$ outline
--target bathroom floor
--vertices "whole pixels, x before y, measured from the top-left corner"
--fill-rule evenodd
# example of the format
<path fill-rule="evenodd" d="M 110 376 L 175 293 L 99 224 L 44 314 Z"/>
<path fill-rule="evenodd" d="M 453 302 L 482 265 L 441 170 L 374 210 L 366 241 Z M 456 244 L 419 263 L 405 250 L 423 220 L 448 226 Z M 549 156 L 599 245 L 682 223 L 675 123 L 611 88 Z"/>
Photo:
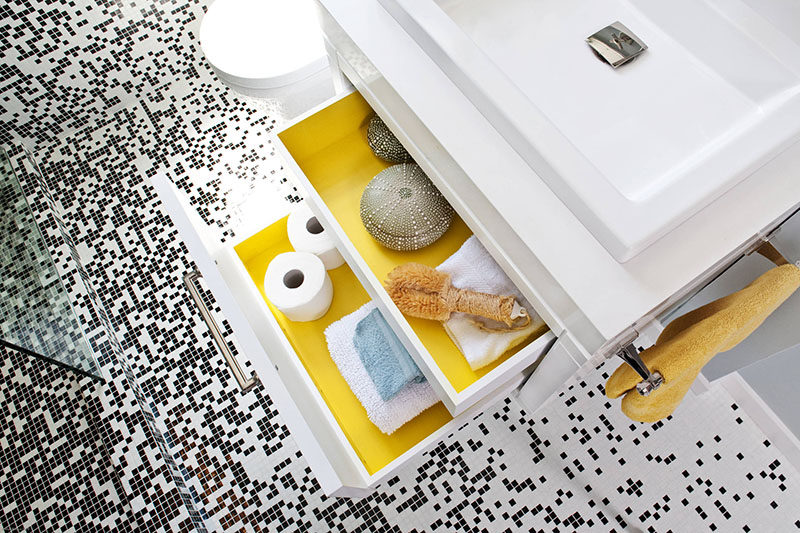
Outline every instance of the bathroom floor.
<path fill-rule="evenodd" d="M 299 199 L 278 163 L 267 136 L 275 124 L 269 108 L 225 90 L 207 70 L 153 91 L 140 101 L 35 153 L 60 208 L 87 277 L 111 319 L 130 373 L 121 372 L 112 360 L 100 360 L 113 390 L 127 390 L 122 381 L 134 376 L 191 497 L 185 507 L 167 513 L 148 502 L 148 471 L 128 472 L 145 483 L 133 505 L 151 530 L 185 531 L 187 514 L 203 518 L 198 530 L 241 531 L 443 531 L 786 531 L 800 529 L 800 476 L 722 389 L 689 397 L 670 420 L 650 426 L 630 422 L 601 394 L 609 364 L 532 416 L 524 412 L 514 399 L 503 400 L 452 434 L 365 500 L 326 499 L 262 386 L 247 394 L 240 394 L 179 281 L 192 262 L 145 177 L 164 170 L 189 195 L 207 221 L 221 228 L 253 181 L 268 180 L 288 202 Z M 127 444 L 114 445 L 115 460 L 135 462 L 133 455 L 157 455 L 158 449 L 140 444 L 151 436 L 137 433 Z M 104 415 L 115 428 L 124 427 L 134 407 L 126 401 Z M 89 299 L 81 297 L 75 304 L 86 321 Z M 158 487 L 169 480 L 159 476 Z"/>

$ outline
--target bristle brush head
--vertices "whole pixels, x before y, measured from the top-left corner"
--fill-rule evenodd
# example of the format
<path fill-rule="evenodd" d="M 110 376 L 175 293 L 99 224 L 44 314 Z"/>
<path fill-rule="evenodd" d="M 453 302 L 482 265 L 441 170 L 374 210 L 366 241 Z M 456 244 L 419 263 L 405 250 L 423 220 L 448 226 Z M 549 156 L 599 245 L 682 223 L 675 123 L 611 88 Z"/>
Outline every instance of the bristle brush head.
<path fill-rule="evenodd" d="M 451 313 L 444 300 L 437 294 L 420 291 L 405 289 L 396 289 L 390 292 L 390 296 L 395 304 L 402 313 L 410 316 L 432 320 L 444 321 L 448 319 Z"/>
<path fill-rule="evenodd" d="M 437 293 L 442 292 L 450 286 L 450 277 L 447 273 L 440 272 L 428 266 L 416 263 L 405 263 L 392 270 L 388 275 L 386 284 L 432 293 Z"/>

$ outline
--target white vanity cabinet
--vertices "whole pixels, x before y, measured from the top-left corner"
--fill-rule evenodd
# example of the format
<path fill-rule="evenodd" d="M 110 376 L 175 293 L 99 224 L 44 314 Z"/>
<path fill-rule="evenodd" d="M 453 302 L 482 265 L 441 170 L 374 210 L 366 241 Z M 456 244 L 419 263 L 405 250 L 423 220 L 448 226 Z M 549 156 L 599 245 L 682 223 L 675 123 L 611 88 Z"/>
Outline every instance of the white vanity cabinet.
<path fill-rule="evenodd" d="M 522 399 L 530 410 L 544 404 L 554 392 L 645 332 L 658 316 L 688 297 L 786 219 L 800 201 L 800 146 L 788 146 L 782 158 L 764 165 L 739 188 L 732 190 L 624 264 L 614 258 L 452 80 L 457 72 L 445 73 L 427 52 L 377 0 L 319 0 L 320 15 L 332 63 L 339 77 L 340 94 L 283 127 L 272 139 L 308 205 L 334 239 L 347 264 L 331 271 L 335 298 L 329 313 L 314 324 L 291 323 L 265 299 L 261 282 L 270 258 L 291 248 L 285 230 L 288 205 L 261 206 L 247 211 L 232 229 L 236 237 L 224 241 L 204 224 L 165 175 L 151 180 L 232 329 L 240 352 L 250 361 L 327 495 L 361 496 L 489 404 L 524 384 Z M 386 275 L 395 265 L 414 260 L 434 266 L 448 258 L 470 234 L 477 237 L 550 328 L 481 371 L 472 371 L 438 324 L 402 316 L 381 285 Z M 441 402 L 387 437 L 370 423 L 328 355 L 323 328 L 372 299 L 425 375 Z M 459 217 L 444 237 L 424 250 L 405 254 L 389 251 L 372 241 L 360 223 L 358 203 L 366 182 L 388 165 L 372 155 L 365 140 L 366 122 L 373 111 L 378 113 L 451 204 Z M 768 177 L 772 186 L 760 189 L 754 185 Z"/>

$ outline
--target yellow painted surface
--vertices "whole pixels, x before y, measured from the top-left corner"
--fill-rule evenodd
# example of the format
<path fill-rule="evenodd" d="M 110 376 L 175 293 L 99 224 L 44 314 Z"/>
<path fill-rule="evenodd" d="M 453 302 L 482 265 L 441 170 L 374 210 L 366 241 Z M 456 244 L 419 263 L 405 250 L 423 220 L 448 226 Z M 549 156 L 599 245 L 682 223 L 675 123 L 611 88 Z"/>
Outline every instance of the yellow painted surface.
<path fill-rule="evenodd" d="M 235 250 L 297 354 L 346 436 L 370 474 L 375 473 L 451 420 L 451 416 L 440 402 L 404 425 L 391 435 L 384 435 L 367 417 L 366 412 L 341 375 L 329 354 L 324 334 L 325 328 L 333 322 L 354 311 L 370 300 L 367 293 L 346 264 L 329 272 L 334 288 L 334 296 L 330 310 L 320 319 L 310 322 L 292 322 L 270 304 L 264 295 L 263 282 L 267 267 L 272 258 L 281 253 L 293 250 L 286 234 L 286 217 L 236 246 Z"/>
<path fill-rule="evenodd" d="M 443 237 L 428 247 L 412 252 L 393 251 L 381 245 L 368 234 L 361 221 L 359 208 L 361 195 L 368 182 L 378 173 L 391 165 L 374 156 L 366 141 L 366 125 L 372 110 L 360 94 L 354 93 L 283 132 L 279 136 L 300 167 L 378 279 L 382 281 L 395 266 L 408 262 L 416 262 L 435 267 L 455 252 L 472 233 L 458 216 Z M 460 392 L 530 343 L 533 338 L 505 354 L 493 363 L 474 372 L 439 322 L 407 317 L 410 325 L 455 390 Z"/>

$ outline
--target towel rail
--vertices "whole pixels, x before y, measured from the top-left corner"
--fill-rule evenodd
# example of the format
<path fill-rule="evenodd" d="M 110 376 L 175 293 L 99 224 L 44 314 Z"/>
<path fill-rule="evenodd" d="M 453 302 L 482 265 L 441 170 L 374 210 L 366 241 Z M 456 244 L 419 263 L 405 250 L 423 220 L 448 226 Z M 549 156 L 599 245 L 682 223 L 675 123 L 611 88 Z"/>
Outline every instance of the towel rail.
<path fill-rule="evenodd" d="M 647 396 L 653 391 L 662 385 L 664 381 L 662 375 L 657 371 L 651 372 L 640 356 L 637 348 L 631 343 L 616 352 L 616 355 L 632 368 L 643 380 L 635 386 L 637 390 L 642 396 Z M 770 238 L 777 232 L 774 232 L 767 237 L 764 237 L 759 245 L 747 254 L 758 253 L 778 266 L 786 265 L 792 263 L 770 242 Z M 800 269 L 800 261 L 796 261 L 795 265 Z"/>
<path fill-rule="evenodd" d="M 758 247 L 755 251 L 778 266 L 793 264 L 800 268 L 800 259 L 793 263 L 780 252 L 774 246 L 768 239 L 765 239 L 761 246 Z"/>

